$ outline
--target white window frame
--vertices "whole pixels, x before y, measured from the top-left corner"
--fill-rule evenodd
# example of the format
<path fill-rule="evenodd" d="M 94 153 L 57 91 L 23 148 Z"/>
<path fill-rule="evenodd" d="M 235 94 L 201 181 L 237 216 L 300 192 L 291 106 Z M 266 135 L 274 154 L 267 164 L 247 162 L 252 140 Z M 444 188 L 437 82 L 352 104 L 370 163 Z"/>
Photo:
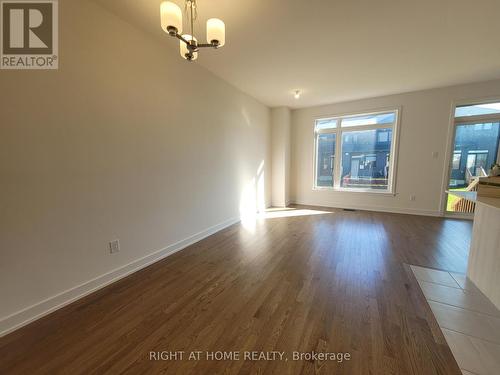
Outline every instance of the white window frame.
<path fill-rule="evenodd" d="M 447 145 L 446 156 L 444 162 L 444 170 L 442 182 L 442 190 L 440 206 L 440 214 L 445 217 L 471 219 L 475 216 L 471 213 L 467 214 L 447 211 L 447 202 L 449 181 L 452 173 L 451 165 L 454 151 L 454 145 L 457 125 L 466 124 L 472 124 L 483 121 L 485 122 L 498 120 L 500 116 L 496 114 L 469 116 L 465 116 L 455 117 L 456 108 L 461 106 L 486 104 L 491 103 L 496 103 L 500 102 L 500 97 L 485 97 L 481 98 L 472 98 L 452 101 L 448 127 Z M 497 163 L 500 163 L 500 147 L 498 147 Z"/>
<path fill-rule="evenodd" d="M 369 193 L 387 195 L 396 195 L 396 175 L 398 154 L 400 119 L 401 108 L 390 108 L 373 111 L 349 113 L 338 115 L 315 117 L 313 124 L 314 150 L 313 161 L 313 190 L 320 190 L 344 192 Z M 341 179 L 342 151 L 342 136 L 344 132 L 349 132 L 380 129 L 384 129 L 392 127 L 392 138 L 391 142 L 388 187 L 386 190 L 382 190 L 363 188 L 351 188 L 341 187 L 340 183 Z M 318 146 L 318 135 L 332 133 L 336 134 L 335 149 L 335 159 L 333 175 L 333 187 L 317 186 L 317 168 Z M 342 127 L 342 120 L 348 118 L 383 114 L 386 113 L 395 113 L 395 122 L 388 124 L 365 125 Z M 336 120 L 336 128 L 316 130 L 316 122 L 322 120 Z"/>

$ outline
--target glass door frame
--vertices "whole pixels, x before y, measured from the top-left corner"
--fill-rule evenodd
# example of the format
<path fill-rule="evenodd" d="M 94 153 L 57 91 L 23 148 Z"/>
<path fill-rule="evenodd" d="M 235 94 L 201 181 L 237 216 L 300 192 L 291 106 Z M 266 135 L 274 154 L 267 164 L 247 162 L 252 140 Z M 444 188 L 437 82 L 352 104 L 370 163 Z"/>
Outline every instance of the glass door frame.
<path fill-rule="evenodd" d="M 457 125 L 472 124 L 484 122 L 500 122 L 500 114 L 484 115 L 459 117 L 455 117 L 456 108 L 463 105 L 468 105 L 494 103 L 500 102 L 500 98 L 492 98 L 480 100 L 468 100 L 452 103 L 448 135 L 447 150 L 445 160 L 445 171 L 442 184 L 441 207 L 441 215 L 445 217 L 454 218 L 459 218 L 472 220 L 474 216 L 474 213 L 466 214 L 468 213 L 453 212 L 447 211 L 448 193 L 445 192 L 449 189 L 449 182 L 452 171 L 452 162 L 455 151 L 455 142 Z M 497 152 L 496 162 L 500 164 L 500 140 Z"/>

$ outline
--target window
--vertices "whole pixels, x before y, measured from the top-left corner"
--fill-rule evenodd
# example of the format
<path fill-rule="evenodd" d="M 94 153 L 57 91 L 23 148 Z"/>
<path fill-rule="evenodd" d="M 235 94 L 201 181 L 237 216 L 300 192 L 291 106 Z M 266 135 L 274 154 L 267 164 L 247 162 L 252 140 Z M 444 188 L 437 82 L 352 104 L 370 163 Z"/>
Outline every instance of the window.
<path fill-rule="evenodd" d="M 326 134 L 321 134 L 318 136 L 317 149 L 318 147 L 317 156 L 317 178 L 316 185 L 323 187 L 333 187 L 333 176 L 335 153 L 335 144 L 336 134 L 328 133 Z"/>
<path fill-rule="evenodd" d="M 460 168 L 461 156 L 461 152 L 459 151 L 455 151 L 453 155 L 452 164 L 452 169 L 457 170 L 461 169 Z"/>
<path fill-rule="evenodd" d="M 486 169 L 488 169 L 487 165 L 489 150 L 469 150 L 467 157 L 467 167 L 472 175 L 475 176 L 487 175 Z"/>
<path fill-rule="evenodd" d="M 394 111 L 338 117 L 326 119 L 318 119 L 315 123 L 315 174 L 314 187 L 354 191 L 393 192 L 394 170 L 394 153 L 395 147 L 393 134 L 396 130 L 398 111 Z"/>
<path fill-rule="evenodd" d="M 388 142 L 389 140 L 389 136 L 391 132 L 389 131 L 381 131 L 377 133 L 378 138 L 378 142 L 382 143 L 383 142 Z"/>
<path fill-rule="evenodd" d="M 334 128 L 336 128 L 337 121 L 334 119 L 325 119 L 321 120 L 317 120 L 315 126 L 315 130 L 319 131 L 320 130 Z"/>
<path fill-rule="evenodd" d="M 363 126 L 369 125 L 386 124 L 391 124 L 395 122 L 396 114 L 394 113 L 383 113 L 385 114 L 366 115 L 347 117 L 342 120 L 342 127 Z"/>
<path fill-rule="evenodd" d="M 500 103 L 486 103 L 484 104 L 468 105 L 456 107 L 455 113 L 455 117 L 463 117 L 474 116 L 487 115 L 500 114 Z"/>

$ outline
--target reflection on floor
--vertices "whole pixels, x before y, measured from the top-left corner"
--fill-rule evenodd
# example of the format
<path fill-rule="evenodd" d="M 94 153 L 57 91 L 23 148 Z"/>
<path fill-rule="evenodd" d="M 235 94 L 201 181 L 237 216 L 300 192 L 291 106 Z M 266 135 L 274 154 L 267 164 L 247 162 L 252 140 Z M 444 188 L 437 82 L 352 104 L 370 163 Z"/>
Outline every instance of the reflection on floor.
<path fill-rule="evenodd" d="M 414 266 L 410 266 L 429 304 L 457 362 L 464 374 L 491 375 L 500 374 L 500 312 L 477 288 L 465 275 Z"/>
<path fill-rule="evenodd" d="M 268 219 L 288 217 L 304 216 L 315 215 L 328 214 L 332 214 L 332 211 L 319 210 L 315 209 L 310 209 L 288 208 L 270 208 L 265 210 L 265 212 L 260 213 L 257 217 L 259 218 Z"/>

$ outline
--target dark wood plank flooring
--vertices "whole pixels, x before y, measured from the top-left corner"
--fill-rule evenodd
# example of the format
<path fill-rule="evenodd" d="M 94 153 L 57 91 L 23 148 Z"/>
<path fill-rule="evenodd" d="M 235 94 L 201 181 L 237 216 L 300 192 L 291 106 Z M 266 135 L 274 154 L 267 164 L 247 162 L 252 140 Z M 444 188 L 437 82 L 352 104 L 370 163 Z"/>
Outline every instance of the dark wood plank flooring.
<path fill-rule="evenodd" d="M 0 339 L 0 374 L 234 374 L 415 374 L 461 374 L 459 369 L 407 265 L 411 264 L 460 272 L 465 272 L 472 223 L 458 220 L 356 211 L 331 210 L 323 214 L 259 220 L 251 231 L 238 223 L 192 246 Z M 203 360 L 149 361 L 150 351 L 285 351 L 289 361 L 211 361 Z M 292 352 L 350 352 L 351 360 L 340 363 L 334 361 L 290 360 Z"/>

